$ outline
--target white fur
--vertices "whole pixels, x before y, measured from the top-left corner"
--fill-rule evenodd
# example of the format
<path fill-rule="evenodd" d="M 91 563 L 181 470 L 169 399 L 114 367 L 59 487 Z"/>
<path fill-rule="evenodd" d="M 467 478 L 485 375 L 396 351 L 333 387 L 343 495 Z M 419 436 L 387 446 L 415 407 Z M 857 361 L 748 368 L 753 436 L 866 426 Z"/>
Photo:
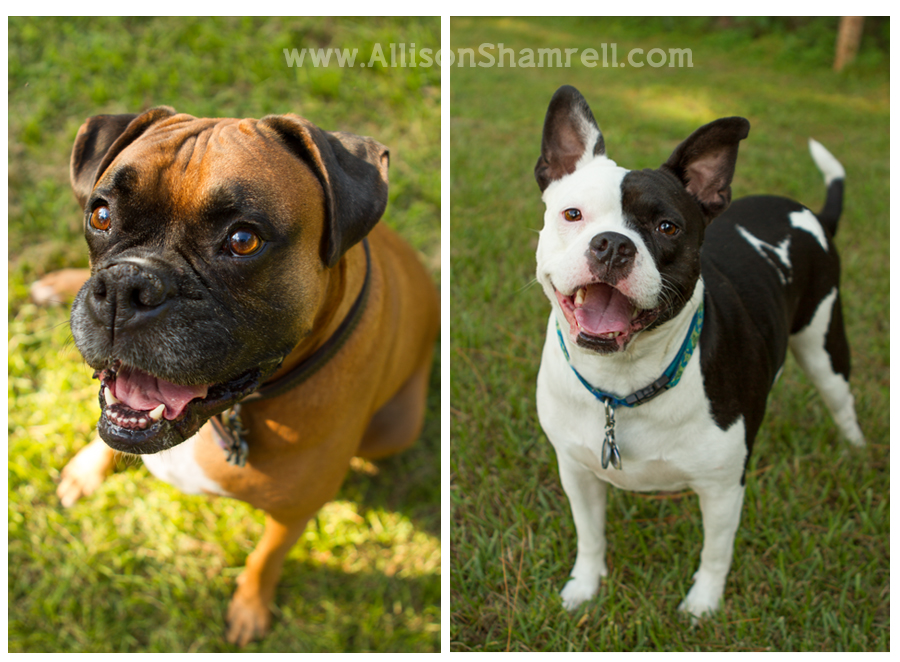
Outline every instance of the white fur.
<path fill-rule="evenodd" d="M 577 163 L 576 164 L 576 170 L 588 163 L 594 158 L 593 149 L 601 135 L 599 128 L 585 116 L 579 114 L 576 119 L 579 126 L 578 130 L 584 141 L 584 143 L 587 147 Z"/>
<path fill-rule="evenodd" d="M 845 170 L 841 164 L 823 145 L 811 138 L 809 140 L 809 147 L 810 153 L 817 166 L 824 176 L 826 186 L 836 179 L 845 179 Z"/>
<path fill-rule="evenodd" d="M 791 280 L 790 241 L 790 236 L 786 236 L 778 245 L 773 245 L 768 243 L 757 237 L 740 225 L 735 225 L 736 231 L 753 247 L 756 252 L 774 267 L 782 284 L 785 284 Z M 773 264 L 771 259 L 770 252 L 776 256 L 777 258 L 787 270 L 787 275 L 777 268 L 777 265 Z"/>
<path fill-rule="evenodd" d="M 825 232 L 815 214 L 807 209 L 803 209 L 805 210 L 789 213 L 789 219 L 792 226 L 809 233 L 818 241 L 824 251 L 828 252 L 828 244 Z"/>
<path fill-rule="evenodd" d="M 187 494 L 213 494 L 223 496 L 232 496 L 206 476 L 196 460 L 196 444 L 199 438 L 195 435 L 184 442 L 170 449 L 154 454 L 142 455 L 143 462 L 154 476 Z"/>

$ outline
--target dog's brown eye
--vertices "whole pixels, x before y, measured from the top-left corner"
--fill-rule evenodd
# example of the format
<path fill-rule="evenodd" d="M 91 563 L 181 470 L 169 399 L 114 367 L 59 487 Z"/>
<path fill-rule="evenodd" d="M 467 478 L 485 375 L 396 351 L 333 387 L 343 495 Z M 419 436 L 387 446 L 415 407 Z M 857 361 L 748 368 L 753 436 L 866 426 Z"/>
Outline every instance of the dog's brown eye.
<path fill-rule="evenodd" d="M 235 256 L 246 257 L 255 254 L 262 246 L 262 241 L 256 234 L 249 230 L 242 229 L 236 231 L 229 237 L 228 244 L 231 251 Z"/>
<path fill-rule="evenodd" d="M 582 215 L 579 209 L 571 208 L 564 211 L 564 218 L 568 221 L 572 222 L 582 220 Z"/>
<path fill-rule="evenodd" d="M 105 206 L 100 206 L 93 211 L 90 218 L 90 225 L 94 228 L 101 231 L 105 231 L 109 229 L 111 225 L 111 214 L 109 208 Z"/>
<path fill-rule="evenodd" d="M 659 232 L 668 236 L 674 236 L 678 234 L 681 230 L 675 224 L 669 221 L 664 221 L 659 224 L 657 229 Z"/>

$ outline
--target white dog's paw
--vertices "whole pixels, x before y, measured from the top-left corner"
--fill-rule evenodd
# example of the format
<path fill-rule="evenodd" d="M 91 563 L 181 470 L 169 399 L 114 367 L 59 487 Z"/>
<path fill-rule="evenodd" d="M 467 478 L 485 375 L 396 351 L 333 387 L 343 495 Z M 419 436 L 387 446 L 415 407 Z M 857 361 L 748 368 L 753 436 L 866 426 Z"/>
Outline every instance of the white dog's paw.
<path fill-rule="evenodd" d="M 693 620 L 699 619 L 716 611 L 719 609 L 722 593 L 721 591 L 704 590 L 699 584 L 695 584 L 677 609 L 682 612 L 689 614 Z"/>
<path fill-rule="evenodd" d="M 564 608 L 569 611 L 575 610 L 580 605 L 595 596 L 599 587 L 599 578 L 593 582 L 572 578 L 567 583 L 560 593 L 563 603 Z"/>

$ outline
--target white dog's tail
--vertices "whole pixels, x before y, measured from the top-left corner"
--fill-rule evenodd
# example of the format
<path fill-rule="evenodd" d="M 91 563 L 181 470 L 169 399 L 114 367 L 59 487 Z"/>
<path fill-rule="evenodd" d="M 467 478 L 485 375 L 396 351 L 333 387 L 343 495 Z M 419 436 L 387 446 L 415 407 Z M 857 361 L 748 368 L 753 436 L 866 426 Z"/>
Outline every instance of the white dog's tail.
<path fill-rule="evenodd" d="M 826 201 L 822 209 L 817 215 L 820 221 L 830 232 L 833 237 L 836 232 L 838 220 L 842 211 L 845 171 L 840 162 L 820 143 L 810 137 L 809 146 L 811 156 L 824 177 L 827 190 Z"/>

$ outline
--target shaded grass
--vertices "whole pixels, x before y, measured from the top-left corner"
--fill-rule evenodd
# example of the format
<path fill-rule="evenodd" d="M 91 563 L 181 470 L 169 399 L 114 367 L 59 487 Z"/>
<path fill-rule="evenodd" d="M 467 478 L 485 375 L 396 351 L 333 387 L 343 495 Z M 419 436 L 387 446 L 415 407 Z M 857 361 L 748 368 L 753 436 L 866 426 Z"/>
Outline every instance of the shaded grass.
<path fill-rule="evenodd" d="M 225 651 L 223 615 L 245 560 L 262 534 L 263 514 L 233 500 L 185 496 L 156 480 L 138 463 L 124 464 L 94 495 L 63 511 L 54 494 L 62 466 L 88 439 L 97 420 L 97 385 L 72 342 L 65 308 L 38 309 L 27 301 L 27 285 L 36 277 L 55 268 L 88 264 L 79 211 L 68 183 L 68 158 L 76 130 L 89 114 L 135 112 L 163 103 L 198 116 L 252 116 L 295 111 L 328 130 L 346 130 L 375 137 L 391 149 L 391 189 L 386 221 L 419 249 L 436 282 L 440 278 L 439 69 L 390 68 L 309 70 L 287 68 L 281 49 L 313 46 L 359 48 L 362 58 L 375 43 L 412 42 L 438 49 L 439 19 L 426 19 L 46 19 L 10 19 L 9 116 L 9 553 L 9 650 L 17 652 L 86 651 Z M 440 645 L 439 361 L 434 360 L 426 424 L 420 441 L 406 453 L 375 464 L 357 463 L 335 500 L 317 515 L 289 556 L 277 591 L 273 631 L 248 651 L 436 651 Z"/>
<path fill-rule="evenodd" d="M 499 18 L 452 20 L 452 48 L 504 43 L 507 48 L 599 48 L 602 43 L 617 43 L 620 56 L 632 48 L 693 48 L 693 69 L 530 68 L 453 68 L 451 72 L 452 269 L 451 496 L 451 650 L 887 650 L 889 643 L 889 375 L 888 76 L 885 58 L 870 52 L 845 74 L 831 73 L 829 51 L 815 34 L 717 32 L 698 22 Z M 693 129 L 718 117 L 739 114 L 751 120 L 750 138 L 742 144 L 733 190 L 736 196 L 762 192 L 791 196 L 817 209 L 825 198 L 822 180 L 806 150 L 806 137 L 813 136 L 839 157 L 848 173 L 845 209 L 837 239 L 842 255 L 845 317 L 855 362 L 852 386 L 869 447 L 857 452 L 841 441 L 822 403 L 791 358 L 769 401 L 769 409 L 750 462 L 747 492 L 722 612 L 692 628 L 676 612 L 699 562 L 701 539 L 698 502 L 692 494 L 658 495 L 610 491 L 607 530 L 610 573 L 597 598 L 567 615 L 558 596 L 574 561 L 575 536 L 568 504 L 559 482 L 555 455 L 539 426 L 534 409 L 534 387 L 549 304 L 534 282 L 534 253 L 544 210 L 533 176 L 547 102 L 561 84 L 574 84 L 586 96 L 604 133 L 609 157 L 627 168 L 657 167 Z"/>

